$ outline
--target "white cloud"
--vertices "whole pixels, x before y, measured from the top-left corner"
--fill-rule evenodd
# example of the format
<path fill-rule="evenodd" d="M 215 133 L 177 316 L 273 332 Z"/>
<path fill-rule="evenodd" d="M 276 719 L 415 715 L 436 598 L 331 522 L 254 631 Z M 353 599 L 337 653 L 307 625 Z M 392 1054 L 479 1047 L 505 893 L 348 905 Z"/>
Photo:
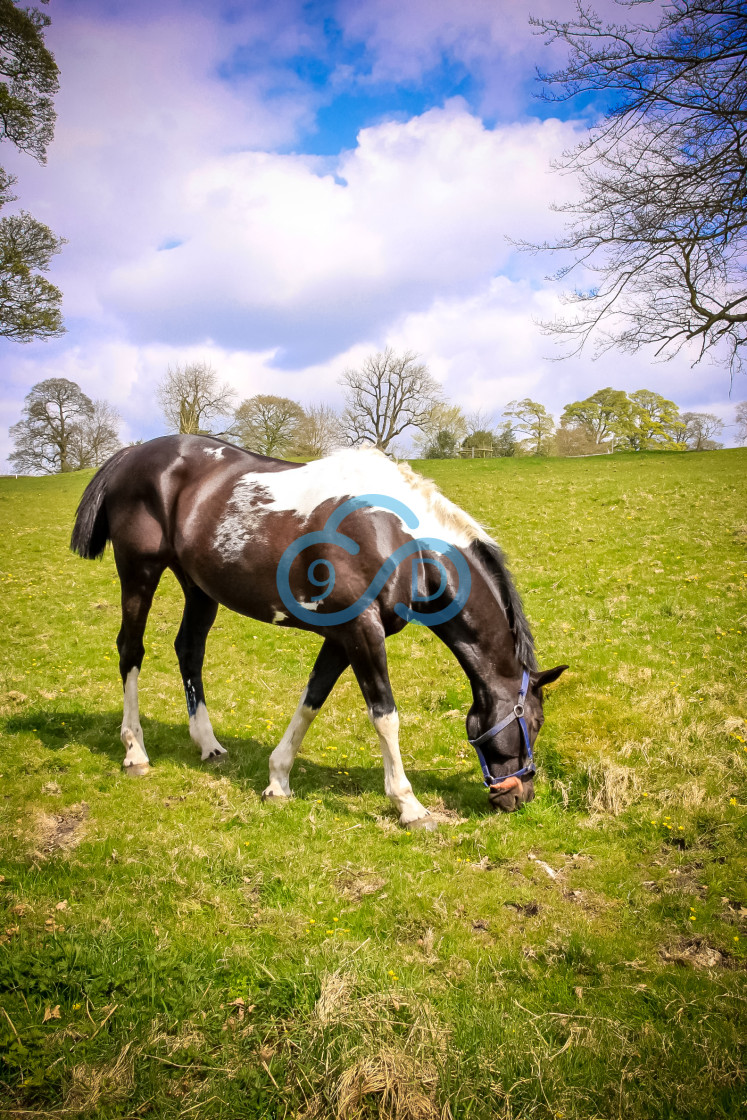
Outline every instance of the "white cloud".
<path fill-rule="evenodd" d="M 549 120 L 488 130 L 458 102 L 402 123 L 390 122 L 360 132 L 357 148 L 341 156 L 334 176 L 314 157 L 248 151 L 212 158 L 194 169 L 172 201 L 168 227 L 181 244 L 168 251 L 159 251 L 160 238 L 112 272 L 104 290 L 109 310 L 123 318 L 142 340 L 213 337 L 221 343 L 246 348 L 281 347 L 288 365 L 318 360 L 381 330 L 404 309 L 426 308 L 438 294 L 470 292 L 508 265 L 513 252 L 507 236 L 542 236 L 558 225 L 549 203 L 572 184 L 550 177 L 549 162 L 575 137 L 572 126 Z M 524 258 L 524 272 L 536 270 L 530 258 Z"/>

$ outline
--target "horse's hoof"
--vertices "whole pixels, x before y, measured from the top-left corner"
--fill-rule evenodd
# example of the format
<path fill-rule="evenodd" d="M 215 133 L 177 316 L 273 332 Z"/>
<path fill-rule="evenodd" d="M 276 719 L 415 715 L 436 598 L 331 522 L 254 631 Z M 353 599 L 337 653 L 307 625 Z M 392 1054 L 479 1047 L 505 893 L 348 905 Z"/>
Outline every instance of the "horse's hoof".
<path fill-rule="evenodd" d="M 150 767 L 148 763 L 135 763 L 123 767 L 126 774 L 130 777 L 142 777 L 147 775 L 150 771 Z"/>
<path fill-rule="evenodd" d="M 430 815 L 411 822 L 407 822 L 404 826 L 408 831 L 412 831 L 416 830 L 421 831 L 434 832 L 438 830 L 438 823 Z"/>
<path fill-rule="evenodd" d="M 215 752 L 209 755 L 204 759 L 202 761 L 211 765 L 212 767 L 219 766 L 225 762 L 228 758 L 228 753 L 224 751 L 220 753 Z"/>
<path fill-rule="evenodd" d="M 263 792 L 260 799 L 264 802 L 269 801 L 274 801 L 280 803 L 288 800 L 287 795 L 278 793 L 271 788 L 267 788 Z"/>

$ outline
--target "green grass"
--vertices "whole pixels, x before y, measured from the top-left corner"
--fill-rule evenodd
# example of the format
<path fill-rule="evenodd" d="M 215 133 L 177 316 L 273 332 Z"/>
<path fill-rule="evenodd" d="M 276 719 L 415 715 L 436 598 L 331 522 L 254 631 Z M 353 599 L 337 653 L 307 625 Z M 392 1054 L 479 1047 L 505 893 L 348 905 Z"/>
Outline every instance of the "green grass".
<path fill-rule="evenodd" d="M 154 771 L 141 782 L 121 774 L 121 695 L 114 642 L 119 623 L 117 582 L 109 552 L 101 564 L 84 563 L 66 551 L 74 509 L 88 475 L 0 481 L 3 648 L 0 678 L 0 1110 L 10 1116 L 235 1117 L 559 1118 L 706 1118 L 738 1116 L 745 1107 L 744 1029 L 747 892 L 745 886 L 747 555 L 746 450 L 696 454 L 640 454 L 587 460 L 420 462 L 448 495 L 484 522 L 506 550 L 536 635 L 541 665 L 572 665 L 547 696 L 536 801 L 512 817 L 489 815 L 476 761 L 463 736 L 469 689 L 457 665 L 429 632 L 413 626 L 389 643 L 391 676 L 401 715 L 403 756 L 417 795 L 445 818 L 437 834 L 406 833 L 385 797 L 380 759 L 357 687 L 347 673 L 312 729 L 294 773 L 295 798 L 286 805 L 261 804 L 268 757 L 311 670 L 318 638 L 274 630 L 221 610 L 208 644 L 205 679 L 215 730 L 231 754 L 220 768 L 204 767 L 189 740 L 173 646 L 181 595 L 173 578 L 164 578 L 149 621 L 141 691 L 143 726 Z"/>

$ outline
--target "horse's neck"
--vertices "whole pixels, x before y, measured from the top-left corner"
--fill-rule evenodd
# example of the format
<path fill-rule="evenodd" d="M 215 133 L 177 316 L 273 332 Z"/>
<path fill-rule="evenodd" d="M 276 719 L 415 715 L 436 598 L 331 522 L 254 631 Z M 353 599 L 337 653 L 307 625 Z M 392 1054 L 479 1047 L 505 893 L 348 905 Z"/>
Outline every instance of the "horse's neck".
<path fill-rule="evenodd" d="M 439 636 L 453 653 L 468 677 L 476 701 L 487 705 L 492 698 L 506 690 L 506 683 L 521 677 L 522 668 L 516 655 L 514 638 L 504 611 L 497 600 L 494 591 L 479 573 L 473 573 L 472 586 L 469 599 L 458 615 L 437 629 Z"/>

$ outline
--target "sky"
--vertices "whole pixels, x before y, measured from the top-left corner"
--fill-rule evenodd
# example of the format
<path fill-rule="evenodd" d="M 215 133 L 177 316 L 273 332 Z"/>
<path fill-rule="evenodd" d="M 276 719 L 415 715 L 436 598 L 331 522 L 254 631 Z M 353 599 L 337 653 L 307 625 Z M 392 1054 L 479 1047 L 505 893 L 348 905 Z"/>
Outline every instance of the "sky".
<path fill-rule="evenodd" d="M 385 346 L 418 352 L 453 403 L 498 419 L 509 400 L 530 396 L 559 417 L 564 405 L 604 387 L 656 390 L 688 410 L 710 411 L 732 424 L 735 403 L 747 394 L 709 361 L 693 367 L 686 353 L 665 364 L 648 352 L 567 357 L 538 325 L 559 313 L 562 287 L 550 277 L 561 261 L 517 251 L 513 242 L 553 240 L 562 234 L 564 217 L 552 208 L 574 198 L 575 181 L 552 165 L 581 139 L 603 105 L 545 103 L 535 70 L 562 66 L 563 56 L 529 26 L 529 16 L 572 16 L 573 0 L 161 0 L 51 0 L 46 40 L 61 69 L 56 131 L 44 166 L 2 144 L 0 162 L 18 176 L 16 208 L 27 209 L 68 241 L 48 273 L 64 295 L 65 336 L 23 345 L 0 339 L 0 471 L 11 448 L 7 427 L 20 418 L 24 395 L 42 378 L 65 377 L 118 407 L 125 442 L 163 434 L 154 388 L 170 365 L 205 359 L 235 388 L 238 401 L 262 392 L 342 406 L 340 375 Z M 596 8 L 619 18 L 612 0 Z M 733 443 L 735 428 L 726 427 L 723 441 Z"/>

